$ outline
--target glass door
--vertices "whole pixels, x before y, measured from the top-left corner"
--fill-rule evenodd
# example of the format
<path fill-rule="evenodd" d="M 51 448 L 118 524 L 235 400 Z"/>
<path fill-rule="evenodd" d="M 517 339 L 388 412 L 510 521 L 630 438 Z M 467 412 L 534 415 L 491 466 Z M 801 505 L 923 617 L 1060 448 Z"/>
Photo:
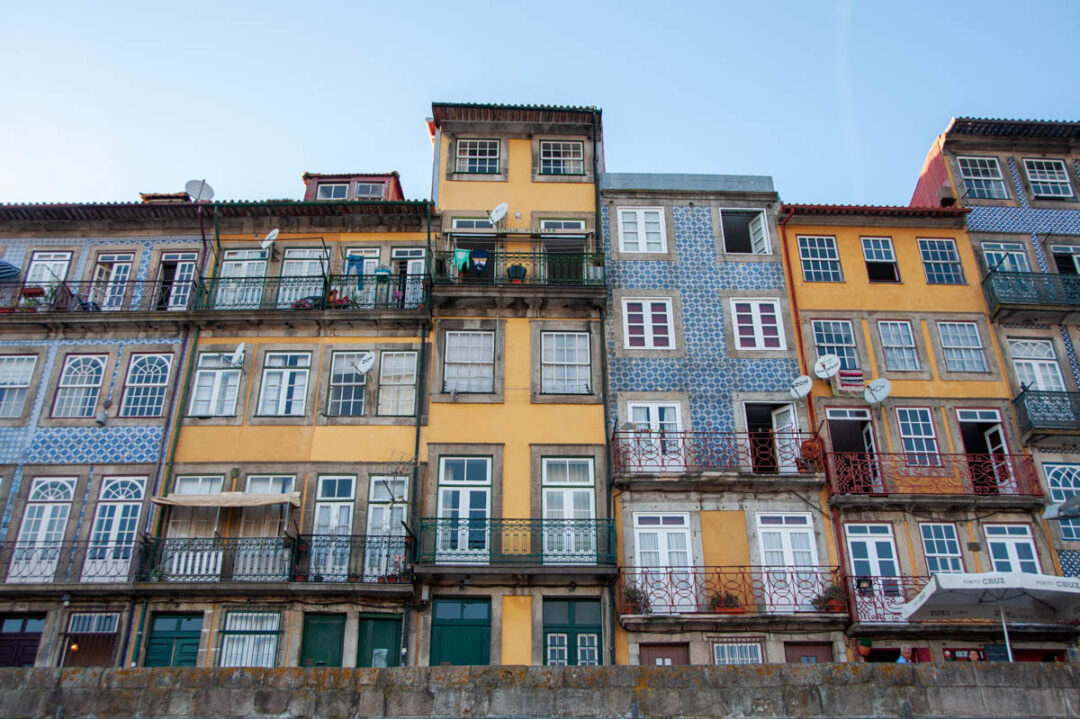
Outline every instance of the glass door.
<path fill-rule="evenodd" d="M 405 528 L 403 524 L 407 517 L 408 503 L 408 478 L 404 476 L 372 476 L 370 480 L 364 568 L 364 582 L 371 582 L 383 580 L 392 582 L 408 579 L 408 562 L 405 553 Z"/>
<path fill-rule="evenodd" d="M 639 576 L 634 579 L 646 605 L 640 608 L 646 612 L 659 613 L 693 612 L 706 603 L 699 595 L 699 589 L 691 565 L 689 518 L 687 514 L 634 514 L 634 520 L 639 569 Z"/>
<path fill-rule="evenodd" d="M 685 469 L 686 463 L 685 457 L 679 404 L 674 403 L 629 403 L 628 408 L 631 422 L 634 428 L 634 434 L 629 443 L 629 463 L 631 471 L 646 472 L 679 471 Z"/>
<path fill-rule="evenodd" d="M 97 263 L 94 268 L 94 275 L 88 297 L 78 298 L 90 303 L 90 309 L 115 310 L 123 309 L 125 297 L 127 293 L 134 255 L 130 253 L 119 253 L 117 254 L 102 254 L 98 256 Z"/>
<path fill-rule="evenodd" d="M 6 581 L 8 583 L 28 583 L 51 582 L 55 580 L 76 482 L 75 478 L 38 478 L 32 483 Z"/>
<path fill-rule="evenodd" d="M 764 566 L 764 575 L 766 610 L 773 613 L 780 613 L 811 610 L 814 599 L 824 591 L 826 585 L 817 568 L 817 556 L 811 515 L 797 514 L 757 514 L 757 528 L 760 552 Z"/>
<path fill-rule="evenodd" d="M 220 269 L 220 276 L 215 283 L 216 291 L 213 307 L 219 309 L 259 309 L 261 305 L 267 264 L 267 252 L 263 250 L 226 250 Z"/>
<path fill-rule="evenodd" d="M 85 582 L 104 582 L 127 581 L 138 530 L 138 524 L 146 479 L 142 477 L 117 477 L 113 478 L 103 478 L 101 491 L 81 578 Z"/>
<path fill-rule="evenodd" d="M 292 308 L 299 300 L 303 300 L 312 307 L 322 307 L 325 299 L 325 288 L 328 260 L 327 251 L 322 249 L 286 249 L 282 263 L 280 288 L 278 293 L 277 306 L 284 309 Z"/>
<path fill-rule="evenodd" d="M 315 508 L 311 551 L 310 572 L 310 581 L 346 581 L 350 572 L 355 480 L 354 476 L 319 476 L 319 488 Z"/>

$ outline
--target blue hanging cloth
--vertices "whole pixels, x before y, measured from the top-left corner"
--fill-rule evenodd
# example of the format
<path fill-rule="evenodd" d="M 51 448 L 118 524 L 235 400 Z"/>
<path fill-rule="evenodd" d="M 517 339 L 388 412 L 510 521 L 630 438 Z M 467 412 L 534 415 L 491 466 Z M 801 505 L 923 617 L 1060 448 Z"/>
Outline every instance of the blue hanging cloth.
<path fill-rule="evenodd" d="M 354 269 L 357 273 L 357 291 L 362 290 L 363 286 L 363 271 L 365 258 L 362 256 L 352 255 L 347 257 L 346 262 L 346 276 Z"/>

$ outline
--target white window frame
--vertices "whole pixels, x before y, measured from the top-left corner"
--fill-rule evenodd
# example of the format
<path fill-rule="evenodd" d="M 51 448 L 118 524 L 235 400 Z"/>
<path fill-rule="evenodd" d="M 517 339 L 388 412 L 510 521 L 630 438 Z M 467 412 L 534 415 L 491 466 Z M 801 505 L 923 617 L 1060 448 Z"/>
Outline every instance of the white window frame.
<path fill-rule="evenodd" d="M 850 320 L 833 320 L 812 320 L 811 329 L 818 357 L 827 354 L 837 355 L 841 362 L 841 369 L 850 370 L 860 369 L 860 361 L 854 326 Z M 823 341 L 830 336 L 841 341 L 831 342 Z M 843 333 L 846 326 L 846 335 Z"/>
<path fill-rule="evenodd" d="M 741 255 L 768 255 L 772 254 L 766 211 L 753 208 L 718 208 L 721 238 L 724 254 Z M 725 214 L 743 216 L 755 215 L 754 219 L 750 220 L 748 224 L 748 230 L 750 237 L 750 252 L 741 252 L 730 250 L 727 244 L 727 238 L 723 229 L 723 218 Z"/>
<path fill-rule="evenodd" d="M 625 254 L 666 254 L 668 250 L 666 231 L 665 209 L 661 207 L 617 207 L 616 211 L 618 226 L 619 252 Z M 648 239 L 648 231 L 646 227 L 649 213 L 656 213 L 655 221 L 658 226 L 659 238 L 652 248 Z M 637 237 L 631 245 L 627 237 L 627 230 L 624 216 L 632 216 Z"/>
<path fill-rule="evenodd" d="M 537 174 L 548 176 L 580 176 L 585 174 L 584 151 L 584 142 L 579 140 L 539 140 L 539 165 Z M 558 149 L 558 156 L 553 152 Z M 564 154 L 569 150 L 569 155 Z M 556 167 L 561 168 L 556 171 Z"/>
<path fill-rule="evenodd" d="M 1029 273 L 1031 269 L 1024 243 L 1016 242 L 982 242 L 980 245 L 988 272 L 996 271 L 1014 273 Z"/>
<path fill-rule="evenodd" d="M 367 352 L 363 350 L 348 350 L 346 351 L 332 351 L 331 356 L 330 372 L 328 379 L 327 415 L 333 417 L 357 417 L 364 416 L 366 409 L 367 373 L 360 373 L 355 368 L 355 364 L 359 357 Z M 359 402 L 359 411 L 340 412 L 341 407 L 352 408 Z M 335 392 L 339 392 L 341 396 L 335 397 Z M 350 394 L 346 399 L 345 394 Z"/>
<path fill-rule="evenodd" d="M 163 416 L 168 383 L 171 372 L 173 356 L 171 353 L 133 353 L 130 358 L 126 375 L 119 414 L 120 417 L 136 417 L 143 418 Z M 164 377 L 156 372 L 150 374 L 151 379 L 147 381 L 137 374 L 136 363 L 141 361 L 145 363 L 161 361 L 165 362 Z"/>
<path fill-rule="evenodd" d="M 836 236 L 798 235 L 797 240 L 803 277 L 803 282 L 844 282 L 844 276 L 836 239 Z"/>
<path fill-rule="evenodd" d="M 957 166 L 964 184 L 966 197 L 973 199 L 993 199 L 998 200 L 1009 199 L 1009 194 L 997 157 L 957 156 Z"/>
<path fill-rule="evenodd" d="M 41 287 L 50 290 L 66 280 L 72 258 L 72 252 L 68 251 L 61 252 L 41 251 L 36 251 L 31 254 L 30 261 L 24 274 L 24 286 L 31 287 Z"/>
<path fill-rule="evenodd" d="M 977 322 L 957 321 L 938 321 L 937 327 L 946 370 L 952 372 L 989 373 L 990 369 Z M 957 340 L 966 341 L 972 339 L 969 331 L 973 331 L 976 344 L 946 344 Z M 980 360 L 981 369 L 973 369 L 967 365 L 976 360 Z M 949 328 L 958 328 L 954 331 L 946 332 Z M 967 332 L 966 336 L 961 336 L 960 332 Z M 959 362 L 959 366 L 953 366 Z"/>
<path fill-rule="evenodd" d="M 493 478 L 493 459 L 489 456 L 449 455 L 440 457 L 437 490 L 437 510 L 441 528 L 436 537 L 436 561 L 444 563 L 487 564 L 491 550 L 491 533 Z M 464 476 L 460 479 L 450 479 L 447 470 L 447 462 L 463 461 Z M 481 509 L 470 506 L 473 492 L 482 492 L 485 503 L 482 517 L 473 517 L 472 512 Z M 484 477 L 478 480 L 468 480 L 468 464 L 480 461 L 484 466 Z M 458 493 L 458 505 L 455 509 L 448 506 L 447 501 L 454 492 Z M 477 542 L 478 538 L 484 540 L 481 547 Z"/>
<path fill-rule="evenodd" d="M 552 331 L 541 333 L 541 394 L 579 394 L 586 395 L 592 393 L 591 346 L 590 332 Z M 558 344 L 559 337 L 566 338 L 573 338 L 574 347 L 569 347 L 565 342 L 562 348 L 552 346 L 552 342 Z M 560 349 L 564 352 L 561 363 L 557 354 Z M 577 356 L 583 348 L 583 357 Z M 583 378 L 584 382 L 576 381 Z"/>
<path fill-rule="evenodd" d="M 967 284 L 962 262 L 955 239 L 950 238 L 918 238 L 917 242 L 927 284 L 936 285 L 963 285 Z M 952 256 L 947 259 L 937 259 L 932 255 L 928 257 L 928 253 L 940 253 L 945 251 Z M 934 276 L 944 277 L 946 273 L 941 269 L 948 266 L 948 274 L 950 279 L 955 279 L 956 281 L 941 281 Z M 931 267 L 935 268 L 932 273 Z"/>
<path fill-rule="evenodd" d="M 1036 338 L 1007 338 L 1014 371 L 1017 377 L 1017 381 L 1023 388 L 1038 391 L 1065 392 L 1067 388 L 1058 358 L 1056 348 L 1052 340 Z M 1037 352 L 1029 351 L 1037 348 L 1043 349 L 1043 356 L 1036 356 Z M 1033 382 L 1024 383 L 1024 375 L 1028 376 Z M 1017 351 L 1024 347 L 1023 355 Z"/>
<path fill-rule="evenodd" d="M 773 298 L 730 298 L 734 348 L 739 351 L 783 351 L 787 349 L 786 344 L 781 303 L 779 299 Z M 766 346 L 766 341 L 773 336 L 765 334 L 765 326 L 761 320 L 761 309 L 762 305 L 771 305 L 776 322 L 776 338 L 778 345 L 774 347 Z M 750 307 L 750 325 L 740 323 L 740 314 L 737 309 L 739 303 L 748 303 Z M 743 346 L 740 340 L 743 336 L 738 330 L 743 326 L 748 326 L 752 328 L 752 334 L 746 336 L 753 340 L 753 346 Z"/>
<path fill-rule="evenodd" d="M 264 353 L 263 366 L 256 416 L 302 417 L 306 414 L 307 398 L 310 375 L 311 352 L 272 351 Z M 268 377 L 276 373 L 281 375 L 281 381 L 276 386 L 279 392 L 275 401 L 268 396 L 268 387 L 272 386 L 268 381 Z M 269 364 L 281 357 L 287 363 L 292 362 L 291 358 L 297 358 L 301 364 L 285 364 L 278 366 Z M 289 391 L 300 392 L 300 397 L 288 397 Z"/>
<path fill-rule="evenodd" d="M 444 337 L 443 372 L 443 393 L 493 394 L 495 390 L 496 340 L 495 331 L 459 330 L 448 330 Z M 450 359 L 451 349 L 458 353 L 465 352 L 469 357 Z M 480 341 L 480 346 L 470 346 L 468 336 Z M 464 375 L 451 378 L 451 367 L 455 368 L 454 373 Z M 465 345 L 460 347 L 454 346 L 459 340 L 466 341 Z M 473 350 L 477 350 L 478 358 L 472 358 Z M 490 347 L 483 346 L 490 343 Z"/>
<path fill-rule="evenodd" d="M 103 354 L 72 354 L 66 356 L 58 382 L 50 417 L 59 418 L 93 418 L 96 412 L 101 390 L 104 380 L 108 356 Z M 84 359 L 98 363 L 99 370 L 96 382 L 68 376 L 68 372 L 75 363 L 81 363 Z"/>
<path fill-rule="evenodd" d="M 677 350 L 674 332 L 674 321 L 673 303 L 670 298 L 660 297 L 648 297 L 644 298 L 628 297 L 622 299 L 623 321 L 624 349 L 631 350 Z M 640 325 L 636 322 L 631 323 L 631 312 L 629 307 L 630 303 L 640 303 L 642 307 L 641 313 L 632 313 L 636 316 L 640 314 L 642 331 L 641 335 L 631 335 L 631 327 Z M 666 324 L 654 324 L 652 317 L 656 308 L 652 305 L 662 305 L 666 320 Z M 631 336 L 641 336 L 643 345 L 631 345 Z M 661 326 L 666 326 L 667 334 L 656 333 L 656 329 Z M 667 345 L 657 343 L 662 338 L 666 339 Z"/>
<path fill-rule="evenodd" d="M 1043 574 L 1038 551 L 1030 525 L 1022 524 L 995 523 L 982 525 L 987 542 L 988 557 L 992 571 L 1008 571 L 1032 574 Z M 1004 560 L 1009 562 L 1009 570 L 999 568 L 999 559 L 995 557 L 993 546 L 998 545 L 1005 549 L 1007 556 Z M 1031 559 L 1021 558 L 1017 550 L 1019 545 L 1027 545 L 1031 551 Z M 1031 563 L 1037 571 L 1031 572 L 1025 571 L 1021 565 L 1025 563 Z"/>
<path fill-rule="evenodd" d="M 457 138 L 455 145 L 455 163 L 454 172 L 465 174 L 500 174 L 502 165 L 501 160 L 501 143 L 499 139 L 483 138 Z M 490 151 L 493 147 L 495 151 L 494 155 L 486 154 L 480 150 Z M 490 161 L 494 159 L 494 169 L 490 169 Z M 470 163 L 474 163 L 475 167 L 470 170 Z M 476 169 L 482 164 L 486 169 Z"/>
<path fill-rule="evenodd" d="M 21 417 L 29 391 L 38 359 L 37 355 L 0 355 L 0 418 L 9 419 Z"/>
<path fill-rule="evenodd" d="M 763 642 L 759 641 L 713 641 L 713 659 L 715 665 L 751 665 L 764 663 L 764 655 Z"/>
<path fill-rule="evenodd" d="M 1080 493 L 1080 464 L 1074 463 L 1043 463 L 1042 467 L 1052 501 L 1056 504 L 1063 502 Z M 1069 519 L 1056 522 L 1060 532 L 1061 539 L 1068 541 L 1080 541 L 1080 519 Z"/>
<path fill-rule="evenodd" d="M 591 457 L 546 456 L 541 459 L 542 516 L 546 520 L 594 520 L 596 516 L 595 473 L 595 460 Z M 546 564 L 574 564 L 595 562 L 597 547 L 596 527 L 571 523 L 567 526 L 557 527 L 550 521 L 544 531 L 543 545 Z M 565 516 L 577 514 L 580 510 L 575 505 L 575 497 L 587 496 L 587 507 L 584 511 L 585 516 Z M 585 466 L 584 479 L 578 480 L 570 473 L 571 465 Z M 551 504 L 557 495 L 560 499 L 562 516 L 553 516 L 557 511 Z M 565 475 L 554 478 L 554 467 L 559 465 L 565 466 Z"/>
<path fill-rule="evenodd" d="M 961 573 L 965 571 L 958 530 L 956 524 L 948 522 L 920 522 L 919 527 L 919 534 L 922 544 L 924 558 L 928 574 L 945 573 Z M 938 536 L 927 536 L 928 529 L 931 533 L 938 531 Z M 931 568 L 931 560 L 938 564 L 937 568 Z M 951 531 L 951 537 L 947 536 Z"/>
<path fill-rule="evenodd" d="M 198 356 L 191 400 L 188 411 L 189 416 L 201 417 L 222 416 L 235 416 L 241 373 L 240 367 L 234 367 L 222 353 L 214 352 L 201 352 Z M 196 407 L 196 402 L 201 403 L 206 402 L 206 412 L 201 412 Z M 198 394 L 204 390 L 210 393 L 206 400 L 200 400 Z"/>
<path fill-rule="evenodd" d="M 354 199 L 361 200 L 377 201 L 382 199 L 385 193 L 386 183 L 382 182 L 375 182 L 357 181 L 354 186 Z M 367 192 L 362 193 L 360 188 L 366 188 Z M 374 195 L 370 190 L 375 189 Z"/>
<path fill-rule="evenodd" d="M 869 264 L 887 264 L 893 267 L 894 280 L 877 280 L 868 278 L 868 282 L 900 282 L 900 275 L 894 247 L 891 237 L 864 236 L 860 238 L 864 261 L 868 268 L 869 275 Z"/>
<path fill-rule="evenodd" d="M 377 404 L 377 416 L 412 416 L 416 413 L 417 351 L 382 351 L 380 358 L 380 370 Z M 403 361 L 399 364 L 395 364 L 398 359 Z"/>
<path fill-rule="evenodd" d="M 921 367 L 918 350 L 911 322 L 906 320 L 879 320 L 877 324 L 880 338 L 885 366 L 888 371 L 919 371 Z M 902 336 L 905 332 L 906 327 L 906 337 Z"/>
<path fill-rule="evenodd" d="M 348 200 L 349 182 L 322 182 L 317 184 L 316 189 L 316 200 L 323 201 Z M 340 197 L 336 196 L 340 190 Z"/>
<path fill-rule="evenodd" d="M 906 457 L 905 462 L 911 466 L 939 466 L 941 461 L 932 409 L 927 407 L 896 407 L 897 428 L 901 441 L 902 450 Z M 910 431 L 914 429 L 919 429 L 929 424 L 929 433 Z"/>
<path fill-rule="evenodd" d="M 1063 159 L 1037 158 L 1024 158 L 1023 163 L 1033 197 L 1041 199 L 1072 199 L 1074 194 L 1067 165 Z"/>
<path fill-rule="evenodd" d="M 281 613 L 270 611 L 253 612 L 246 610 L 230 610 L 225 612 L 221 632 L 219 667 L 262 667 L 271 668 L 276 666 L 281 628 Z M 257 629 L 241 628 L 240 618 L 245 618 L 252 622 L 262 622 L 266 625 Z"/>

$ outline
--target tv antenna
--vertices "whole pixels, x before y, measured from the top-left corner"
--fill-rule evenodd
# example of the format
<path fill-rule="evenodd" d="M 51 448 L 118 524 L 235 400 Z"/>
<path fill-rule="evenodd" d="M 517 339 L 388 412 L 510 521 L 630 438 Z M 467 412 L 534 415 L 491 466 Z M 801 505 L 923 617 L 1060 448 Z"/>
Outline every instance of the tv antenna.
<path fill-rule="evenodd" d="M 268 232 L 265 238 L 260 242 L 260 248 L 265 251 L 271 248 L 279 234 L 279 229 L 275 228 Z"/>
<path fill-rule="evenodd" d="M 488 213 L 488 217 L 492 225 L 497 225 L 502 219 L 506 217 L 508 210 L 508 204 L 505 202 L 500 203 Z"/>

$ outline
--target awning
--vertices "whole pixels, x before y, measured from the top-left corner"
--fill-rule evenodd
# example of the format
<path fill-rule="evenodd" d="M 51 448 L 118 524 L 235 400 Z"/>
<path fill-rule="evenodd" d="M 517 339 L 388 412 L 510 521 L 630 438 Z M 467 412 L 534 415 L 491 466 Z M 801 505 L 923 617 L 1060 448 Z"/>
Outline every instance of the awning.
<path fill-rule="evenodd" d="M 214 494 L 183 494 L 171 493 L 163 497 L 155 497 L 151 500 L 156 504 L 169 506 L 206 507 L 250 507 L 263 506 L 286 503 L 296 507 L 300 507 L 300 493 L 296 492 L 285 494 L 264 494 L 237 492 L 222 492 Z"/>
<path fill-rule="evenodd" d="M 17 278 L 21 270 L 16 266 L 4 260 L 0 260 L 0 281 L 5 280 L 9 280 Z"/>

